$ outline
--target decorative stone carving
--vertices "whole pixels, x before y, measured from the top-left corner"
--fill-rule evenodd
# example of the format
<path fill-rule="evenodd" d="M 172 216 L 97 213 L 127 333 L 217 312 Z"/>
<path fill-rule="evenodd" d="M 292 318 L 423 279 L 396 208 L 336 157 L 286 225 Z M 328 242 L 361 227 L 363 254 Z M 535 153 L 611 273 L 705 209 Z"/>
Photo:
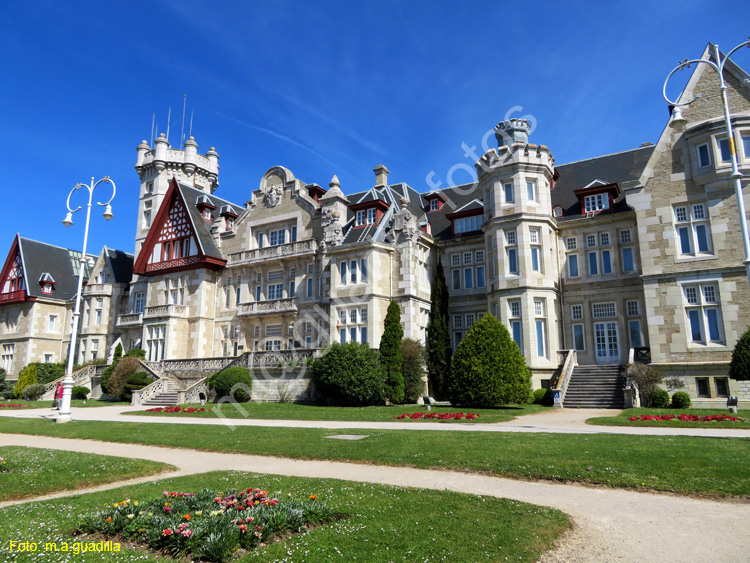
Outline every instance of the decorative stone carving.
<path fill-rule="evenodd" d="M 419 234 L 415 216 L 404 206 L 402 209 L 394 214 L 392 227 L 386 238 L 386 242 L 393 244 L 399 244 L 416 240 Z"/>
<path fill-rule="evenodd" d="M 343 240 L 343 234 L 342 227 L 340 223 L 340 214 L 336 211 L 327 208 L 322 211 L 323 241 L 326 245 L 337 246 L 341 244 Z"/>
<path fill-rule="evenodd" d="M 281 191 L 279 187 L 275 186 L 270 186 L 265 195 L 265 202 L 268 207 L 275 207 L 280 202 L 281 198 Z"/>

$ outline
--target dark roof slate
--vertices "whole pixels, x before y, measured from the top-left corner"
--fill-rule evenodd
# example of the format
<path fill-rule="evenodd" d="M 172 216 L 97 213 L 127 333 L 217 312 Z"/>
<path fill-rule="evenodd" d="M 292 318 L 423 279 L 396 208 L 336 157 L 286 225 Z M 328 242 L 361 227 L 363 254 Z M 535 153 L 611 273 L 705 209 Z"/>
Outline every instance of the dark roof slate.
<path fill-rule="evenodd" d="M 123 251 L 111 249 L 105 247 L 105 251 L 111 267 L 114 283 L 118 283 L 129 284 L 132 278 L 134 260 L 134 256 Z"/>
<path fill-rule="evenodd" d="M 211 257 L 224 258 L 223 253 L 216 243 L 211 230 L 213 223 L 204 220 L 201 213 L 196 204 L 198 198 L 202 196 L 209 199 L 214 206 L 218 209 L 225 205 L 229 206 L 238 216 L 244 211 L 244 207 L 232 203 L 214 195 L 208 195 L 203 191 L 177 182 L 178 189 L 179 189 L 189 213 L 204 254 Z"/>
<path fill-rule="evenodd" d="M 19 247 L 23 264 L 27 295 L 34 297 L 40 297 L 64 300 L 68 300 L 75 297 L 77 287 L 80 252 L 21 237 L 19 237 Z M 42 293 L 39 281 L 44 273 L 51 275 L 56 282 L 51 295 Z M 84 268 L 84 282 L 88 279 L 90 272 L 90 267 L 87 261 Z M 92 264 L 96 257 L 90 256 Z"/>
<path fill-rule="evenodd" d="M 616 183 L 621 190 L 623 183 L 639 179 L 655 147 L 654 144 L 631 150 L 556 166 L 559 177 L 551 193 L 552 206 L 561 206 L 565 212 L 557 221 L 580 217 L 582 211 L 580 203 L 574 191 L 585 187 L 597 180 L 602 180 L 606 185 Z M 626 211 L 630 209 L 622 194 L 615 202 L 614 212 Z"/>

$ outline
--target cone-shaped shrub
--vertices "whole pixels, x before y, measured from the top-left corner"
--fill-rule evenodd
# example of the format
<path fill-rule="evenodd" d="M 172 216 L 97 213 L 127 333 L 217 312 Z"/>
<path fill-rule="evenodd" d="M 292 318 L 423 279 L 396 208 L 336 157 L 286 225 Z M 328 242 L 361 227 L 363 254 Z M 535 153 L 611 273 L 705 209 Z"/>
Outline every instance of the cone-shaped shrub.
<path fill-rule="evenodd" d="M 403 359 L 401 349 L 401 342 L 403 335 L 403 330 L 400 319 L 400 306 L 395 301 L 391 301 L 389 305 L 384 323 L 384 329 L 380 344 L 380 356 L 386 378 L 384 387 L 385 397 L 395 404 L 404 403 L 404 380 L 402 370 Z"/>
<path fill-rule="evenodd" d="M 37 369 L 34 363 L 28 365 L 21 370 L 14 390 L 17 398 L 22 397 L 24 388 L 28 386 L 37 384 Z"/>
<path fill-rule="evenodd" d="M 427 331 L 427 340 L 426 345 L 429 392 L 434 398 L 443 399 L 447 397 L 450 374 L 450 364 L 452 351 L 448 326 L 448 304 L 449 294 L 444 275 L 444 271 L 441 260 L 437 260 L 432 287 L 431 298 L 431 306 Z"/>
<path fill-rule="evenodd" d="M 750 328 L 748 328 L 741 337 L 735 346 L 733 351 L 729 369 L 729 377 L 736 380 L 746 380 L 750 379 Z"/>
<path fill-rule="evenodd" d="M 531 394 L 530 372 L 518 347 L 513 341 L 505 327 L 492 315 L 486 314 L 480 322 L 476 323 L 460 344 L 451 361 L 450 399 L 453 404 L 475 407 L 494 407 L 507 404 L 524 404 L 528 402 Z"/>

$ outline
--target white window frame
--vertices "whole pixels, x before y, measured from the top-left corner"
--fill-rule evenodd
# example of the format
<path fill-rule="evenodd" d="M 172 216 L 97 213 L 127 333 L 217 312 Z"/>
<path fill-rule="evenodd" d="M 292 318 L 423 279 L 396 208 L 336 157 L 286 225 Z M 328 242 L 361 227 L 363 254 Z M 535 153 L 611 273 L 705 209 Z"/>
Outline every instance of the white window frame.
<path fill-rule="evenodd" d="M 696 256 L 713 254 L 710 224 L 706 203 L 698 203 L 674 205 L 675 238 L 678 254 L 682 256 Z M 705 249 L 700 251 L 701 232 L 704 234 Z M 685 243 L 689 247 L 685 251 Z"/>
<path fill-rule="evenodd" d="M 682 285 L 683 300 L 685 304 L 685 323 L 689 345 L 725 344 L 725 333 L 723 323 L 723 318 L 718 285 L 715 281 L 705 283 L 690 283 Z M 717 332 L 716 336 L 711 336 L 711 329 L 712 317 Z M 696 328 L 700 333 L 696 339 Z"/>

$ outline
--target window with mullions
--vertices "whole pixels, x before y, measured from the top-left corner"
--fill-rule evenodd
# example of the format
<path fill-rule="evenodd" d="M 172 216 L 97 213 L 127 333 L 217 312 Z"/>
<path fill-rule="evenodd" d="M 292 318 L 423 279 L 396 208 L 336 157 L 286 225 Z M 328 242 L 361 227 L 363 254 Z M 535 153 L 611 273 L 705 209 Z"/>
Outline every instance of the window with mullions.
<path fill-rule="evenodd" d="M 683 291 L 687 321 L 687 326 L 690 342 L 703 344 L 712 343 L 723 343 L 724 338 L 717 284 L 709 283 L 683 286 Z"/>
<path fill-rule="evenodd" d="M 711 242 L 710 238 L 708 217 L 705 204 L 701 203 L 697 204 L 677 206 L 674 209 L 675 221 L 678 243 L 678 249 L 682 255 L 687 255 L 706 254 L 711 252 Z"/>
<path fill-rule="evenodd" d="M 605 210 L 609 208 L 609 197 L 607 193 L 597 194 L 585 196 L 584 201 L 585 213 L 591 213 Z"/>
<path fill-rule="evenodd" d="M 272 246 L 280 245 L 285 243 L 285 236 L 286 232 L 283 228 L 279 230 L 273 230 L 269 232 L 269 245 Z"/>
<path fill-rule="evenodd" d="M 505 231 L 506 245 L 507 270 L 509 274 L 519 274 L 518 265 L 517 242 L 516 231 L 514 230 Z"/>
<path fill-rule="evenodd" d="M 530 239 L 532 270 L 538 272 L 543 272 L 541 246 L 540 242 L 541 240 L 539 229 L 530 229 L 529 233 Z"/>
<path fill-rule="evenodd" d="M 454 220 L 454 234 L 460 234 L 469 232 L 480 231 L 483 221 L 482 215 L 477 215 L 475 216 L 462 218 Z"/>

